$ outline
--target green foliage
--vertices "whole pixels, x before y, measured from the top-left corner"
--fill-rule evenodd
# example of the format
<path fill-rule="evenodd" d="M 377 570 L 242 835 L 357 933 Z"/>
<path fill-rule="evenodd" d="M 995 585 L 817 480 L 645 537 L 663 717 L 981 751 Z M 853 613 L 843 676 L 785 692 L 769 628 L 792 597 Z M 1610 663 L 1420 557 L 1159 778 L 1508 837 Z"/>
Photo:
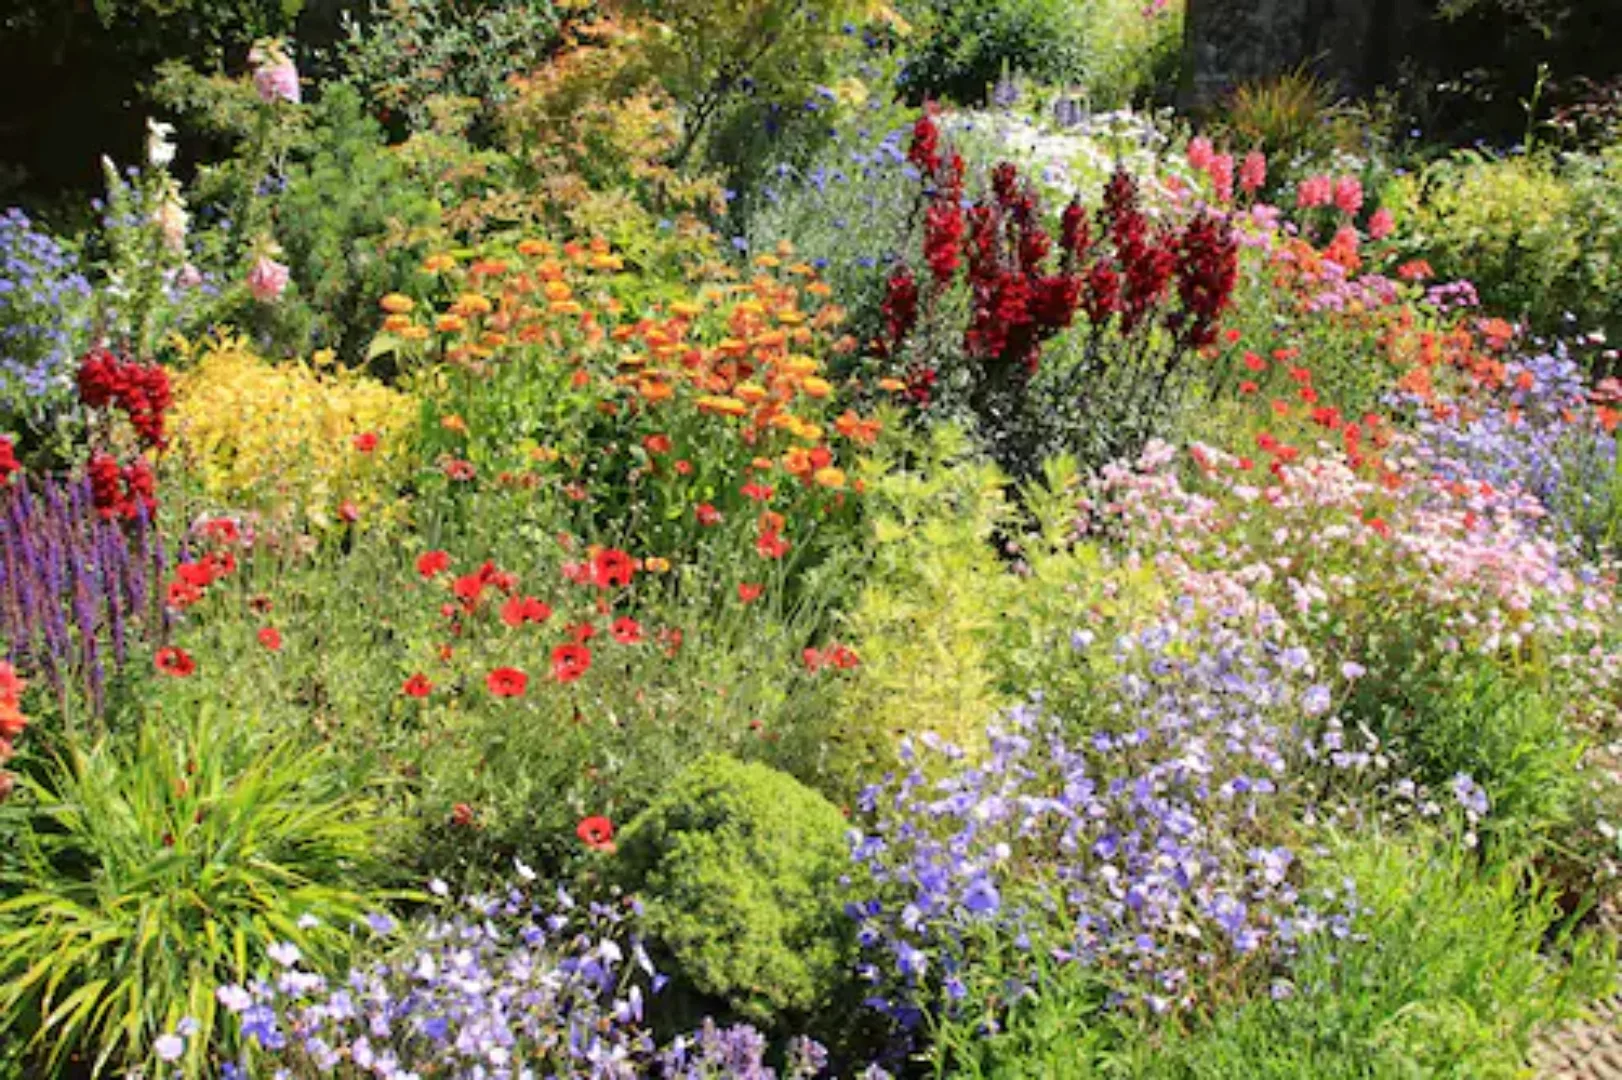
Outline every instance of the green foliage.
<path fill-rule="evenodd" d="M 669 954 L 681 979 L 702 994 L 724 1000 L 739 1015 L 758 1023 L 813 1013 L 831 1004 L 850 955 L 850 925 L 842 910 L 836 882 L 847 867 L 844 818 L 832 804 L 784 773 L 724 756 L 702 758 L 670 782 L 658 799 L 623 832 L 615 871 L 622 883 L 642 900 L 651 937 Z"/>
<path fill-rule="evenodd" d="M 1509 1080 L 1523 1075 L 1523 1061 L 1534 1030 L 1572 1015 L 1613 980 L 1614 947 L 1595 937 L 1573 938 L 1563 926 L 1555 898 L 1535 885 L 1527 888 L 1523 866 L 1502 862 L 1479 868 L 1438 838 L 1375 837 L 1341 847 L 1316 867 L 1314 889 L 1354 886 L 1367 911 L 1358 929 L 1367 939 L 1315 938 L 1291 964 L 1277 995 L 1186 1021 L 1153 1025 L 1104 1011 L 1097 983 L 1083 968 L 1046 963 L 1036 992 L 1022 998 L 1003 1030 L 988 1037 L 968 1018 L 940 1030 L 937 1075 L 1014 1079 L 1058 1076 L 1160 1080 L 1397 1080 L 1419 1076 Z"/>
<path fill-rule="evenodd" d="M 370 0 L 364 18 L 347 20 L 340 52 L 345 81 L 353 85 L 376 114 L 395 131 L 423 131 L 431 125 L 435 97 L 465 98 L 476 102 L 475 138 L 485 135 L 494 114 L 510 96 L 508 77 L 538 67 L 556 45 L 561 19 L 553 0 Z"/>
<path fill-rule="evenodd" d="M 151 720 L 132 744 L 68 745 L 62 757 L 24 780 L 2 813 L 16 856 L 0 869 L 0 1027 L 21 1038 L 34 1075 L 57 1076 L 89 1061 L 99 1073 L 150 1063 L 153 1041 L 189 1016 L 201 1026 L 185 1071 L 196 1076 L 216 1022 L 215 988 L 261 971 L 269 944 L 290 940 L 317 965 L 340 955 L 351 927 L 382 899 L 365 884 L 376 879 L 374 806 L 364 795 L 343 791 L 325 755 L 245 737 L 239 719 L 204 709 L 185 727 Z"/>
<path fill-rule="evenodd" d="M 1603 330 L 1613 341 L 1622 330 L 1612 298 L 1622 287 L 1622 148 L 1615 145 L 1599 153 L 1558 157 L 1542 152 L 1499 158 L 1468 150 L 1432 164 L 1419 174 L 1405 179 L 1395 189 L 1407 253 L 1427 259 L 1442 279 L 1467 278 L 1473 282 L 1486 308 L 1527 319 L 1539 330 Z M 1568 311 L 1576 324 L 1563 322 Z"/>
<path fill-rule="evenodd" d="M 1146 5 L 1122 0 L 1001 0 L 967 5 L 946 0 L 912 0 L 902 8 L 917 30 L 904 75 L 904 84 L 914 100 L 942 98 L 963 102 L 983 101 L 1000 78 L 1017 73 L 1046 84 L 1066 84 L 1080 88 L 1092 107 L 1102 110 L 1126 105 L 1150 89 L 1168 70 L 1167 58 L 1176 53 L 1181 36 L 1181 4 Z"/>
<path fill-rule="evenodd" d="M 1581 794 L 1581 776 L 1576 770 L 1581 748 L 1560 710 L 1533 681 L 1504 670 L 1496 661 L 1474 657 L 1408 657 L 1393 650 L 1380 655 L 1371 666 L 1387 676 L 1357 687 L 1347 706 L 1348 717 L 1361 721 L 1390 744 L 1414 778 L 1439 791 L 1459 772 L 1469 776 L 1487 791 L 1491 809 L 1481 827 L 1487 838 L 1518 854 L 1534 851 L 1553 832 L 1568 824 Z"/>

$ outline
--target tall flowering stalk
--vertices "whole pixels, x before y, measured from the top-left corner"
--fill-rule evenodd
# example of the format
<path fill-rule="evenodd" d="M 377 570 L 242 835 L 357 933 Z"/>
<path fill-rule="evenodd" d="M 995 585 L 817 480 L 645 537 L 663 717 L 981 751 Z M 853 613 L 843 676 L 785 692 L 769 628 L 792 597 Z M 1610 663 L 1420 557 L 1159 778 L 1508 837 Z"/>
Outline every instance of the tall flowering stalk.
<path fill-rule="evenodd" d="M 1013 164 L 1001 163 L 992 172 L 989 192 L 971 205 L 965 198 L 962 157 L 943 148 L 939 130 L 927 113 L 916 124 L 908 157 L 923 177 L 922 252 L 926 273 L 899 266 L 889 278 L 881 352 L 905 369 L 910 398 L 918 405 L 965 404 L 1004 466 L 1016 475 L 1028 474 L 1048 452 L 1080 449 L 1090 461 L 1102 462 L 1136 449 L 1149 436 L 1187 356 L 1214 345 L 1237 279 L 1237 241 L 1225 215 L 1203 209 L 1181 222 L 1153 222 L 1140 206 L 1136 181 L 1122 169 L 1114 174 L 1092 219 L 1076 200 L 1060 216 L 1057 238 L 1050 232 L 1035 191 Z M 1043 348 L 1073 327 L 1083 336 L 1056 371 L 1042 372 Z"/>
<path fill-rule="evenodd" d="M 41 675 L 56 691 L 65 716 L 73 695 L 80 695 L 93 716 L 105 709 L 107 677 L 127 663 L 134 641 L 162 630 L 161 596 L 167 563 L 163 542 L 144 504 L 137 503 L 128 518 L 105 515 L 98 507 L 93 479 L 17 478 L 0 492 L 0 650 L 21 672 Z"/>

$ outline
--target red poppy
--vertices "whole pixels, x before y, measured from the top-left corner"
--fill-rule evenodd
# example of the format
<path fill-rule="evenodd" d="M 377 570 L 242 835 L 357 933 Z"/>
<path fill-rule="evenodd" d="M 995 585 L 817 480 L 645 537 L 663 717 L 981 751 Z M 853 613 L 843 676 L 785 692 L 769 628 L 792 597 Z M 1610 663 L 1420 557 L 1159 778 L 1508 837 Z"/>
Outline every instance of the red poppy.
<path fill-rule="evenodd" d="M 722 515 L 712 504 L 702 503 L 695 507 L 695 515 L 699 524 L 706 527 L 718 525 L 722 519 Z"/>
<path fill-rule="evenodd" d="M 229 518 L 216 518 L 203 523 L 201 529 L 202 535 L 226 544 L 236 544 L 240 538 L 240 531 L 235 521 Z"/>
<path fill-rule="evenodd" d="M 406 680 L 402 687 L 402 692 L 407 696 L 420 699 L 429 696 L 433 688 L 433 684 L 423 673 L 416 673 Z"/>
<path fill-rule="evenodd" d="M 157 652 L 154 659 L 156 669 L 163 674 L 179 677 L 187 677 L 195 671 L 196 666 L 194 661 L 184 650 L 174 647 L 165 647 Z"/>
<path fill-rule="evenodd" d="M 616 849 L 614 838 L 615 831 L 613 824 L 608 818 L 601 816 L 588 816 L 579 822 L 576 832 L 579 839 L 590 849 L 612 854 Z"/>
<path fill-rule="evenodd" d="M 464 802 L 458 802 L 452 808 L 452 820 L 453 824 L 464 827 L 473 825 L 475 820 L 475 813 L 472 807 Z"/>
<path fill-rule="evenodd" d="M 839 669 L 846 670 L 857 667 L 860 661 L 856 652 L 848 646 L 840 644 L 834 646 L 826 655 L 826 659 Z"/>
<path fill-rule="evenodd" d="M 649 435 L 643 439 L 643 445 L 650 454 L 657 455 L 668 453 L 672 450 L 672 442 L 668 435 L 662 434 Z"/>
<path fill-rule="evenodd" d="M 763 584 L 751 583 L 739 583 L 737 590 L 740 601 L 744 604 L 750 604 L 761 596 L 764 588 Z"/>
<path fill-rule="evenodd" d="M 688 475 L 692 472 L 693 468 L 692 464 L 688 460 L 678 460 L 675 464 L 675 469 L 678 474 L 683 476 Z"/>
<path fill-rule="evenodd" d="M 429 579 L 447 570 L 450 566 L 451 561 L 448 553 L 442 550 L 432 550 L 418 557 L 416 564 L 417 571 L 424 579 Z"/>
<path fill-rule="evenodd" d="M 501 610 L 501 618 L 508 625 L 516 628 L 527 622 L 543 622 L 551 616 L 552 610 L 548 605 L 536 598 L 513 596 L 504 603 Z"/>
<path fill-rule="evenodd" d="M 764 532 L 758 537 L 756 546 L 758 554 L 763 558 L 774 559 L 781 559 L 790 548 L 791 544 L 775 532 Z"/>
<path fill-rule="evenodd" d="M 814 674 L 818 672 L 825 662 L 821 653 L 815 647 L 806 647 L 802 653 L 802 660 L 808 672 Z"/>
<path fill-rule="evenodd" d="M 486 584 L 486 580 L 478 574 L 467 574 L 459 577 L 454 581 L 453 592 L 468 608 L 472 608 L 478 601 Z"/>
<path fill-rule="evenodd" d="M 769 501 L 775 492 L 772 486 L 752 482 L 741 487 L 741 493 L 754 501 L 763 502 Z"/>
<path fill-rule="evenodd" d="M 169 584 L 167 592 L 167 605 L 173 608 L 182 609 L 200 601 L 203 595 L 200 589 L 183 581 L 174 581 Z"/>
<path fill-rule="evenodd" d="M 357 504 L 352 501 L 346 500 L 338 507 L 338 514 L 339 518 L 347 523 L 354 523 L 360 518 L 360 510 Z"/>
<path fill-rule="evenodd" d="M 641 626 L 636 620 L 629 617 L 621 617 L 612 624 L 611 634 L 619 643 L 628 645 L 640 643 L 643 638 L 643 630 Z"/>
<path fill-rule="evenodd" d="M 566 631 L 576 644 L 582 644 L 596 635 L 596 629 L 590 621 L 583 621 L 566 627 Z"/>
<path fill-rule="evenodd" d="M 599 551 L 593 559 L 592 572 L 592 580 L 600 588 L 629 585 L 635 573 L 635 563 L 627 553 L 612 548 Z"/>
<path fill-rule="evenodd" d="M 491 694 L 500 697 L 518 697 L 523 695 L 527 688 L 528 676 L 523 672 L 510 666 L 494 669 L 487 677 L 487 686 Z"/>
<path fill-rule="evenodd" d="M 259 643 L 269 651 L 279 651 L 282 646 L 282 638 L 278 630 L 273 627 L 264 627 L 259 630 L 257 636 Z"/>
<path fill-rule="evenodd" d="M 444 468 L 445 475 L 453 481 L 467 482 L 473 480 L 476 474 L 475 466 L 471 463 L 464 460 L 454 459 L 445 463 Z"/>
<path fill-rule="evenodd" d="M 558 646 L 552 651 L 552 669 L 554 678 L 561 683 L 572 683 L 582 676 L 591 666 L 591 654 L 589 649 L 582 645 L 575 644 Z"/>
<path fill-rule="evenodd" d="M 378 447 L 379 437 L 375 432 L 367 432 L 355 435 L 353 445 L 356 450 L 362 453 L 370 453 Z"/>
<path fill-rule="evenodd" d="M 200 561 L 180 564 L 176 568 L 176 576 L 181 582 L 198 589 L 205 588 L 215 580 L 215 568 L 212 560 L 205 559 Z"/>

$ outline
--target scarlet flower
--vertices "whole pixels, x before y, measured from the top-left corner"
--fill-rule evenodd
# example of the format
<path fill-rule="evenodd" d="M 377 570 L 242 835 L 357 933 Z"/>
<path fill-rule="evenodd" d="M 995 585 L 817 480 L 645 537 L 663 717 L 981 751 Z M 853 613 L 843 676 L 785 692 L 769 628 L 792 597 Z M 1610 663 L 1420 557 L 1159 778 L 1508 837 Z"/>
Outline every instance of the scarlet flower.
<path fill-rule="evenodd" d="M 615 586 L 629 586 L 635 573 L 635 562 L 626 552 L 610 548 L 598 552 L 594 557 L 592 567 L 592 580 L 600 588 L 609 588 Z"/>
<path fill-rule="evenodd" d="M 771 486 L 752 482 L 741 487 L 741 493 L 752 500 L 760 502 L 769 501 L 773 496 L 775 489 Z"/>
<path fill-rule="evenodd" d="M 739 583 L 737 590 L 740 601 L 746 605 L 751 603 L 762 595 L 765 585 L 754 583 Z"/>
<path fill-rule="evenodd" d="M 346 500 L 339 505 L 338 512 L 340 519 L 351 524 L 359 520 L 360 514 L 359 507 L 352 501 Z"/>
<path fill-rule="evenodd" d="M 614 622 L 611 627 L 611 634 L 619 643 L 628 645 L 640 643 L 643 639 L 643 630 L 641 626 L 636 620 L 629 617 L 621 617 Z"/>
<path fill-rule="evenodd" d="M 512 596 L 501 607 L 501 618 L 508 626 L 516 628 L 528 622 L 542 623 L 551 617 L 552 609 L 546 603 L 534 597 L 524 596 Z"/>
<path fill-rule="evenodd" d="M 476 474 L 476 470 L 472 463 L 457 458 L 446 462 L 444 466 L 444 471 L 447 477 L 455 481 L 466 482 L 473 480 Z"/>
<path fill-rule="evenodd" d="M 453 805 L 452 814 L 452 821 L 455 825 L 464 827 L 474 825 L 475 815 L 473 808 L 465 802 L 459 802 Z"/>
<path fill-rule="evenodd" d="M 195 661 L 182 649 L 175 647 L 166 647 L 159 650 L 154 657 L 154 663 L 157 670 L 166 675 L 177 677 L 187 677 L 195 671 Z"/>
<path fill-rule="evenodd" d="M 650 454 L 659 455 L 669 453 L 673 445 L 669 436 L 665 434 L 648 435 L 643 440 L 643 446 Z"/>
<path fill-rule="evenodd" d="M 0 486 L 6 484 L 11 474 L 20 471 L 21 466 L 15 455 L 14 445 L 10 438 L 5 436 L 0 436 Z"/>
<path fill-rule="evenodd" d="M 271 627 L 265 627 L 258 630 L 257 637 L 259 643 L 269 651 L 279 651 L 282 646 L 282 639 L 278 629 Z"/>
<path fill-rule="evenodd" d="M 428 697 L 433 688 L 433 684 L 423 673 L 416 673 L 406 680 L 402 687 L 402 692 L 407 696 L 420 699 Z"/>
<path fill-rule="evenodd" d="M 608 818 L 601 816 L 588 816 L 580 821 L 576 830 L 577 837 L 590 849 L 612 854 L 616 849 L 614 841 L 615 830 L 613 824 Z"/>
<path fill-rule="evenodd" d="M 589 620 L 567 626 L 566 632 L 576 643 L 581 644 L 596 636 L 596 629 Z"/>
<path fill-rule="evenodd" d="M 487 676 L 487 687 L 492 695 L 499 697 L 518 697 L 523 695 L 527 687 L 528 676 L 520 670 L 509 667 L 502 667 L 494 670 Z"/>
<path fill-rule="evenodd" d="M 429 579 L 445 571 L 449 568 L 451 561 L 447 552 L 440 550 L 432 550 L 418 557 L 416 564 L 417 571 L 424 579 Z"/>
<path fill-rule="evenodd" d="M 353 440 L 353 445 L 356 450 L 362 453 L 371 453 L 378 447 L 379 437 L 376 432 L 364 432 L 356 435 Z"/>
<path fill-rule="evenodd" d="M 723 515 L 710 503 L 702 503 L 695 507 L 695 515 L 700 525 L 708 527 L 720 524 Z"/>
<path fill-rule="evenodd" d="M 690 475 L 692 471 L 693 467 L 690 461 L 684 459 L 676 461 L 674 468 L 679 475 Z"/>
<path fill-rule="evenodd" d="M 791 546 L 790 542 L 782 538 L 778 533 L 771 531 L 761 533 L 757 540 L 756 545 L 757 552 L 761 557 L 774 560 L 782 558 L 789 550 Z"/>
<path fill-rule="evenodd" d="M 553 676 L 558 682 L 566 684 L 578 680 L 591 666 L 591 654 L 589 649 L 581 644 L 557 646 L 552 653 L 552 668 Z"/>

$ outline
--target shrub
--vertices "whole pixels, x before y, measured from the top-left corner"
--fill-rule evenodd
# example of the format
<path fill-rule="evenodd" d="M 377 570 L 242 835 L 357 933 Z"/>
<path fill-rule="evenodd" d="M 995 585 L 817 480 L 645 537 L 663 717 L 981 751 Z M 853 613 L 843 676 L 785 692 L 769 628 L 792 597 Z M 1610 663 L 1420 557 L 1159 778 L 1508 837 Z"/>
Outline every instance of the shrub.
<path fill-rule="evenodd" d="M 845 869 L 844 819 L 832 804 L 786 775 L 759 764 L 713 755 L 686 768 L 622 834 L 615 875 L 643 902 L 650 936 L 670 958 L 679 977 L 693 990 L 724 1001 L 740 1015 L 760 1023 L 813 1013 L 831 1004 L 848 960 L 848 929 L 836 895 L 838 878 Z"/>
<path fill-rule="evenodd" d="M 1614 341 L 1622 332 L 1609 300 L 1622 286 L 1622 230 L 1617 227 L 1622 218 L 1622 148 L 1613 147 L 1601 153 L 1557 158 L 1542 152 L 1494 159 L 1478 152 L 1464 152 L 1435 163 L 1396 186 L 1397 200 L 1407 225 L 1404 250 L 1427 260 L 1443 278 L 1469 278 L 1489 309 L 1526 318 L 1540 331 L 1600 331 Z"/>
<path fill-rule="evenodd" d="M 64 756 L 19 783 L 17 795 L 0 810 L 17 855 L 0 882 L 0 1022 L 21 1037 L 39 1075 L 60 1076 L 77 1061 L 99 1073 L 155 1063 L 155 1041 L 188 1018 L 199 1032 L 195 1047 L 207 1047 L 216 1029 L 215 987 L 245 980 L 263 968 L 270 945 L 290 941 L 316 964 L 332 960 L 347 944 L 350 927 L 376 906 L 367 884 L 378 871 L 374 850 L 375 808 L 366 797 L 338 786 L 323 754 L 244 739 L 239 721 L 205 709 L 186 727 L 149 721 L 133 744 L 69 742 Z M 185 1063 L 187 1075 L 198 1075 L 205 1055 L 197 1048 Z"/>
<path fill-rule="evenodd" d="M 1164 79 L 1181 37 L 1181 4 L 1090 0 L 1080 3 L 1063 0 L 1006 0 L 968 5 L 944 0 L 913 0 L 900 6 L 917 28 L 912 41 L 902 43 L 908 54 L 902 84 L 915 100 L 942 98 L 968 103 L 984 101 L 1011 74 L 1023 75 L 1042 83 L 1079 87 L 1091 107 L 1104 110 L 1126 105 Z"/>
<path fill-rule="evenodd" d="M 476 142 L 488 137 L 495 113 L 511 95 L 508 77 L 538 68 L 556 45 L 561 19 L 552 0 L 475 0 L 471 4 L 446 0 L 370 0 L 362 17 L 345 19 L 345 37 L 338 49 L 344 80 L 355 87 L 380 120 L 398 134 L 426 130 L 432 123 L 433 98 L 442 97 L 473 99 L 479 111 L 472 130 Z"/>
<path fill-rule="evenodd" d="M 363 513 L 394 500 L 396 487 L 411 459 L 409 438 L 418 407 L 410 396 L 352 372 L 299 362 L 274 363 L 261 359 L 243 339 L 226 337 L 199 342 L 195 364 L 176 378 L 175 447 L 209 498 L 236 507 L 258 509 L 282 518 L 303 515 L 325 522 L 346 501 Z"/>

